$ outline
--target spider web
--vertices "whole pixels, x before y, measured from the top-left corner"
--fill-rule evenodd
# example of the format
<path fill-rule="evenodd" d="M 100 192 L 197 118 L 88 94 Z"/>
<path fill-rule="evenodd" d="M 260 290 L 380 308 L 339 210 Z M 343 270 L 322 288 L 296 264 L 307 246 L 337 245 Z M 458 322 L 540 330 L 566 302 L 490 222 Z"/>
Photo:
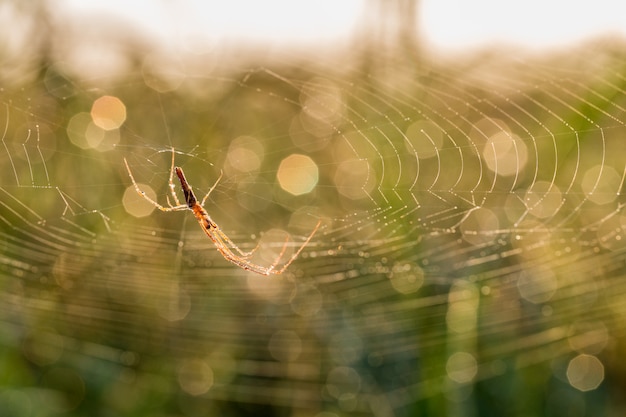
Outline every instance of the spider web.
<path fill-rule="evenodd" d="M 118 78 L 86 78 L 71 73 L 55 62 L 36 68 L 30 82 L 0 92 L 3 120 L 0 192 L 0 276 L 3 287 L 0 335 L 2 358 L 11 371 L 0 394 L 0 403 L 26 416 L 42 404 L 54 413 L 103 409 L 122 414 L 151 412 L 192 415 L 283 414 L 404 416 L 420 412 L 474 414 L 502 408 L 536 415 L 572 403 L 595 415 L 617 409 L 624 376 L 619 354 L 624 349 L 624 251 L 626 243 L 623 188 L 626 175 L 624 61 L 618 45 L 604 44 L 546 57 L 513 58 L 500 54 L 459 62 L 414 62 L 367 53 L 343 66 L 330 56 L 312 59 L 288 56 L 260 65 L 227 60 L 206 70 L 191 60 L 173 71 L 130 73 Z M 287 239 L 289 251 L 297 250 L 319 218 L 323 226 L 283 276 L 259 277 L 225 261 L 188 213 L 160 213 L 136 196 L 122 160 L 126 157 L 140 186 L 166 206 L 172 149 L 198 195 L 206 193 L 223 170 L 226 174 L 207 201 L 206 210 L 243 251 L 260 245 L 254 261 L 269 266 Z M 286 192 L 278 182 L 279 163 L 294 154 L 310 156 L 320 174 L 313 191 L 296 197 Z M 101 96 L 119 98 L 127 115 L 122 127 L 101 132 L 99 142 L 77 127 Z"/>

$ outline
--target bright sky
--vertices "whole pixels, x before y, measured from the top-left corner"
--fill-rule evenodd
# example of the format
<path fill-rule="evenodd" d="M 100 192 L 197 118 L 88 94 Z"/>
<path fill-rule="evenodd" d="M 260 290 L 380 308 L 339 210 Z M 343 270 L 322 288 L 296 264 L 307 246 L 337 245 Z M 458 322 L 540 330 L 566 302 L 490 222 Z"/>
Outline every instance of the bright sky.
<path fill-rule="evenodd" d="M 211 41 L 222 38 L 250 41 L 277 41 L 298 42 L 312 40 L 325 40 L 350 35 L 359 16 L 362 4 L 362 0 L 326 0 L 304 1 L 282 0 L 181 0 L 177 1 L 157 0 L 98 0 L 94 1 L 74 0 L 64 0 L 70 12 L 101 12 L 111 15 L 119 15 L 129 22 L 134 22 L 140 27 L 158 36 L 170 39 L 174 38 L 183 39 L 193 37 L 201 37 Z"/>
<path fill-rule="evenodd" d="M 507 0 L 422 0 L 421 20 L 422 32 L 435 46 L 448 49 L 459 50 L 468 47 L 507 43 L 536 48 L 566 45 L 599 35 L 610 33 L 626 34 L 626 1 L 604 0 Z"/>
<path fill-rule="evenodd" d="M 375 2 L 364 0 L 317 0 L 313 1 L 273 0 L 182 0 L 178 1 L 156 0 L 100 0 L 87 2 L 83 0 L 64 0 L 70 11 L 99 11 L 118 15 L 164 40 L 202 38 L 212 41 L 224 38 L 248 41 L 293 42 L 340 39 L 349 36 L 365 15 L 362 8 Z M 524 46 L 538 47 L 563 45 L 606 32 L 626 33 L 626 2 L 611 0 L 525 0 L 521 1 L 483 0 L 416 0 L 420 3 L 419 18 L 420 32 L 432 46 L 438 49 L 460 50 L 497 43 L 512 43 Z"/>

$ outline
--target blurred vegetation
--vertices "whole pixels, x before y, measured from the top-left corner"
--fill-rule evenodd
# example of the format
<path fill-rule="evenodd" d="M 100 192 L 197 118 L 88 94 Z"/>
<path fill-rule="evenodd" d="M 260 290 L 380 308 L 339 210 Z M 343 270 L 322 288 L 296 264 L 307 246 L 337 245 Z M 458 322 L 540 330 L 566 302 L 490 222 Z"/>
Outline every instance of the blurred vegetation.
<path fill-rule="evenodd" d="M 18 15 L 31 17 L 30 47 L 16 54 L 2 52 L 0 101 L 6 112 L 0 180 L 0 283 L 3 308 L 0 317 L 0 415 L 21 416 L 205 416 L 222 415 L 391 416 L 444 415 L 575 416 L 620 415 L 624 409 L 624 254 L 623 201 L 619 181 L 624 170 L 624 61 L 620 46 L 605 44 L 521 63 L 486 55 L 452 65 L 429 62 L 403 29 L 392 39 L 373 40 L 341 60 L 300 57 L 270 61 L 242 47 L 216 59 L 159 60 L 145 39 L 133 37 L 120 28 L 110 46 L 121 48 L 119 66 L 85 74 L 59 42 L 82 35 L 58 26 L 46 2 L 23 9 Z M 300 243 L 317 216 L 325 221 L 322 231 L 283 277 L 256 277 L 224 261 L 187 213 L 159 213 L 135 220 L 122 201 L 130 182 L 122 160 L 126 156 L 138 181 L 153 188 L 164 205 L 172 147 L 195 189 L 206 192 L 223 169 L 226 176 L 208 201 L 211 215 L 240 247 L 252 249 L 263 230 L 285 228 Z M 96 98 L 112 95 L 124 102 L 128 117 L 108 149 L 82 148 L 70 141 L 69 121 L 79 113 L 89 113 Z M 321 169 L 316 191 L 302 196 L 290 196 L 275 183 L 279 161 L 294 153 L 308 154 Z M 499 175 L 488 169 L 483 144 L 502 130 L 520 138 L 511 145 L 527 151 L 529 161 L 513 170 L 519 175 Z M 414 123 L 427 120 L 441 128 L 443 146 L 435 152 L 403 136 Z M 230 159 L 234 139 L 251 136 L 261 167 L 246 171 Z M 600 192 L 597 186 L 611 182 L 598 173 L 592 190 L 583 188 L 584 174 L 599 166 L 618 175 L 618 183 Z M 543 206 L 550 194 L 541 188 L 542 180 L 558 188 L 560 197 Z M 84 36 L 97 40 L 106 25 L 94 25 Z M 539 198 L 532 210 L 520 205 L 524 199 Z M 484 120 L 489 118 L 507 122 L 508 130 Z M 396 2 L 403 14 L 410 3 Z M 607 204 L 593 200 L 611 194 Z"/>

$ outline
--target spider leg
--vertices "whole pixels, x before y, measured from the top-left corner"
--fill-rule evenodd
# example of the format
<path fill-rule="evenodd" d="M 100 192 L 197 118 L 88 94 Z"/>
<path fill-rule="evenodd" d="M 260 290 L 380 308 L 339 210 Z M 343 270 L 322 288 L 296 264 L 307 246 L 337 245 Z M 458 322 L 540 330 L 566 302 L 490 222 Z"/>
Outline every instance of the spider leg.
<path fill-rule="evenodd" d="M 288 237 L 283 246 L 279 255 L 273 263 L 268 267 L 253 263 L 246 259 L 250 256 L 239 256 L 233 252 L 229 246 L 237 247 L 218 227 L 209 228 L 202 227 L 207 235 L 213 242 L 220 253 L 225 259 L 245 270 L 248 270 L 263 275 L 282 274 L 286 269 L 297 257 L 312 238 L 321 225 L 321 219 L 302 245 L 280 269 L 274 269 L 279 263 L 286 251 L 288 241 Z M 255 248 L 252 252 L 257 249 Z"/>
<path fill-rule="evenodd" d="M 302 251 L 308 244 L 311 240 L 321 225 L 322 221 L 318 220 L 317 224 L 304 242 L 300 247 L 291 257 L 285 264 L 283 264 L 281 268 L 277 270 L 271 270 L 270 272 L 274 274 L 282 274 L 286 269 L 299 255 Z M 272 266 L 272 269 L 276 265 L 284 253 L 285 249 L 284 248 L 279 257 Z"/>
<path fill-rule="evenodd" d="M 200 204 L 202 205 L 200 206 L 204 206 L 205 202 L 211 193 L 216 187 L 222 178 L 223 176 L 223 170 L 221 170 L 218 178 L 214 184 L 203 198 Z"/>
<path fill-rule="evenodd" d="M 149 197 L 146 193 L 139 188 L 126 159 L 124 157 L 124 161 L 130 178 L 137 193 L 153 205 L 158 209 L 165 212 L 171 211 L 175 211 L 186 210 L 188 207 L 185 205 L 179 205 L 175 206 L 165 207 Z"/>
<path fill-rule="evenodd" d="M 246 259 L 253 255 L 260 246 L 261 242 L 259 241 L 255 247 L 250 251 L 246 252 L 240 249 L 220 228 L 214 229 L 214 230 L 228 246 L 235 250 L 245 259 Z"/>
<path fill-rule="evenodd" d="M 255 248 L 248 252 L 242 251 L 218 226 L 210 217 L 203 207 L 204 203 L 210 194 L 216 187 L 222 177 L 223 171 L 215 183 L 204 197 L 201 203 L 198 203 L 190 185 L 188 184 L 181 168 L 173 166 L 173 172 L 175 172 L 179 179 L 185 196 L 186 205 L 182 205 L 166 209 L 147 197 L 139 188 L 133 178 L 129 168 L 128 169 L 137 191 L 156 206 L 165 211 L 189 209 L 193 212 L 194 216 L 205 233 L 209 237 L 216 247 L 216 248 L 225 259 L 245 270 L 249 270 L 262 275 L 281 274 L 294 261 L 311 239 L 321 225 L 321 220 L 318 221 L 315 227 L 304 242 L 285 264 L 278 270 L 275 269 L 286 252 L 288 244 L 289 237 L 287 237 L 279 255 L 269 267 L 265 267 L 261 265 L 250 262 L 249 257 L 259 248 L 260 242 Z M 238 256 L 233 250 L 240 254 Z"/>
<path fill-rule="evenodd" d="M 208 229 L 204 228 L 205 232 L 210 239 L 211 239 L 222 256 L 227 260 L 245 270 L 248 270 L 263 275 L 269 275 L 274 272 L 268 268 L 251 262 L 244 257 L 239 256 L 232 251 L 225 243 L 223 239 L 224 234 L 222 232 L 215 234 L 220 229 Z"/>
<path fill-rule="evenodd" d="M 284 255 L 286 251 L 289 239 L 289 236 L 287 236 L 279 254 L 274 261 L 268 268 L 268 272 L 274 272 L 274 269 L 278 264 Z M 285 267 L 284 266 L 283 270 L 287 268 Z M 276 272 L 279 273 L 281 272 Z"/>
<path fill-rule="evenodd" d="M 170 187 L 170 192 L 172 196 L 175 203 L 175 206 L 180 206 L 182 205 L 179 200 L 176 194 L 175 189 L 175 185 L 173 181 L 173 177 L 175 169 L 175 150 L 172 146 L 171 150 L 172 152 L 171 166 L 169 178 L 168 183 L 169 189 Z M 167 198 L 168 204 L 171 207 L 173 207 L 169 200 L 169 198 Z"/>
<path fill-rule="evenodd" d="M 277 275 L 282 274 L 299 255 L 311 240 L 321 225 L 321 220 L 319 220 L 314 228 L 305 241 L 291 257 L 291 258 L 278 269 L 275 269 L 284 255 L 288 244 L 288 236 L 279 254 L 273 263 L 268 267 L 264 267 L 260 265 L 252 263 L 243 258 L 238 257 L 231 250 L 223 251 L 218 248 L 223 256 L 228 260 L 234 263 L 244 269 L 249 270 L 264 275 L 276 274 Z"/>
<path fill-rule="evenodd" d="M 271 274 L 276 274 L 276 271 L 270 270 L 270 269 L 257 264 L 254 264 L 246 260 L 240 258 L 230 251 L 219 250 L 220 252 L 225 259 L 233 263 L 243 269 L 254 272 L 258 274 L 267 276 Z"/>

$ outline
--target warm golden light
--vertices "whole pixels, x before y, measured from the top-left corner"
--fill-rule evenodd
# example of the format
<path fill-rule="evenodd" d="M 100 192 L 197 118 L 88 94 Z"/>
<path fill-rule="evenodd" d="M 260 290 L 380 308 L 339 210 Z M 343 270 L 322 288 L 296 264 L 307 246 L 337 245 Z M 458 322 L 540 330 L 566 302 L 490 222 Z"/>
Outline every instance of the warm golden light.
<path fill-rule="evenodd" d="M 126 108 L 122 101 L 119 98 L 111 96 L 104 96 L 94 101 L 91 111 L 91 116 L 95 125 L 107 131 L 115 129 L 119 129 L 126 119 Z"/>
<path fill-rule="evenodd" d="M 319 173 L 317 165 L 310 157 L 298 154 L 292 154 L 281 162 L 278 171 L 277 176 L 280 186 L 286 191 L 296 196 L 311 192 L 317 184 L 319 179 Z"/>
<path fill-rule="evenodd" d="M 148 216 L 155 210 L 155 206 L 151 204 L 139 195 L 132 185 L 126 188 L 122 198 L 122 203 L 126 211 L 133 216 L 139 218 Z M 149 198 L 156 200 L 156 194 L 152 188 L 145 184 L 138 184 Z"/>

